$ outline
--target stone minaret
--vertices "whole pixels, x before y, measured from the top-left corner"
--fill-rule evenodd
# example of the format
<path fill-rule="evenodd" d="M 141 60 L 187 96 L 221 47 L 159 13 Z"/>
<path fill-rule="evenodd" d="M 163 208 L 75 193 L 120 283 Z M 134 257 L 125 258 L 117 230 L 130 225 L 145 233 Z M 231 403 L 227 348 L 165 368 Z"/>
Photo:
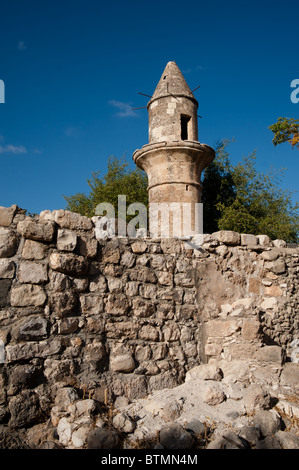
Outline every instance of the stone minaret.
<path fill-rule="evenodd" d="M 194 211 L 195 203 L 201 202 L 201 174 L 204 168 L 211 164 L 215 156 L 214 149 L 198 142 L 197 110 L 198 104 L 178 67 L 175 62 L 168 62 L 154 93 L 147 106 L 149 118 L 149 143 L 134 152 L 133 157 L 134 162 L 147 173 L 148 181 L 149 203 L 177 203 L 176 207 L 183 207 L 183 203 L 191 203 L 192 211 L 192 225 L 196 233 L 197 229 L 194 225 Z M 188 235 L 188 229 L 183 229 L 182 235 Z"/>

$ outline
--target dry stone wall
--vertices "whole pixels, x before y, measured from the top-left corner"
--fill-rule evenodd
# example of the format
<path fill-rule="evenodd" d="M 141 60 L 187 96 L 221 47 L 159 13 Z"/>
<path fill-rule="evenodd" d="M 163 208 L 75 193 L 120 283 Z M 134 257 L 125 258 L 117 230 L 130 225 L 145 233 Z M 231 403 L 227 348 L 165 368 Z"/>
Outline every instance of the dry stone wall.
<path fill-rule="evenodd" d="M 142 397 L 155 390 L 174 387 L 183 382 L 187 371 L 200 364 L 210 362 L 244 360 L 253 364 L 282 364 L 285 360 L 298 362 L 298 288 L 299 248 L 289 248 L 282 240 L 271 241 L 266 235 L 256 236 L 225 231 L 204 236 L 201 244 L 196 237 L 188 243 L 175 239 L 139 239 L 117 238 L 104 240 L 96 238 L 96 218 L 91 219 L 62 210 L 42 212 L 39 216 L 30 217 L 16 206 L 0 209 L 0 341 L 4 348 L 4 360 L 0 367 L 0 422 L 16 428 L 30 427 L 51 417 L 53 425 L 59 423 L 58 389 L 70 387 L 99 402 L 126 396 L 130 399 Z"/>

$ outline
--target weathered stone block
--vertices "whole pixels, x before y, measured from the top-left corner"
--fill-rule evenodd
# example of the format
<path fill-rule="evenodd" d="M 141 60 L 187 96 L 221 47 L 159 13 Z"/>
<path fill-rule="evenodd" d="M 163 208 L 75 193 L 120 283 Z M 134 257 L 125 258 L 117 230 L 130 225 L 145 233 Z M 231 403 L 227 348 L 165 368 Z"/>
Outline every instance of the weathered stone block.
<path fill-rule="evenodd" d="M 18 223 L 17 227 L 17 231 L 25 238 L 38 241 L 49 242 L 53 240 L 55 232 L 55 227 L 54 223 L 50 221 L 44 222 L 39 222 L 32 220 L 26 219 Z"/>
<path fill-rule="evenodd" d="M 137 297 L 133 298 L 133 315 L 135 315 L 139 317 L 148 317 L 154 314 L 155 310 L 153 303 L 141 297 Z"/>
<path fill-rule="evenodd" d="M 173 285 L 173 273 L 169 271 L 156 271 L 156 275 L 158 280 L 158 283 L 162 285 L 171 286 Z"/>
<path fill-rule="evenodd" d="M 113 315 L 124 315 L 128 313 L 129 309 L 129 303 L 127 298 L 124 294 L 118 293 L 112 293 L 108 295 L 108 297 L 105 309 L 106 312 Z"/>
<path fill-rule="evenodd" d="M 89 265 L 88 261 L 84 257 L 69 253 L 68 254 L 64 253 L 52 253 L 50 256 L 50 266 L 53 270 L 67 274 L 75 277 L 79 277 L 83 276 L 87 273 Z"/>
<path fill-rule="evenodd" d="M 163 301 L 158 303 L 156 309 L 157 307 L 156 317 L 160 319 L 169 320 L 173 319 L 174 315 L 174 307 L 172 303 L 165 301 L 164 303 Z"/>
<path fill-rule="evenodd" d="M 179 320 L 185 320 L 192 319 L 196 319 L 198 315 L 198 311 L 196 307 L 197 306 L 185 304 L 187 305 L 178 305 L 176 308 L 176 314 Z"/>
<path fill-rule="evenodd" d="M 15 232 L 7 228 L 0 227 L 0 258 L 6 258 L 14 256 L 16 254 L 18 247 L 18 238 L 15 233 Z"/>
<path fill-rule="evenodd" d="M 50 294 L 49 300 L 49 304 L 52 312 L 60 318 L 62 318 L 75 312 L 78 300 L 76 295 L 73 290 L 68 290 L 61 292 L 54 292 Z"/>
<path fill-rule="evenodd" d="M 271 244 L 271 240 L 269 236 L 265 235 L 257 235 L 257 239 L 259 244 L 262 246 L 270 246 Z"/>
<path fill-rule="evenodd" d="M 134 266 L 136 258 L 136 255 L 135 255 L 129 251 L 125 251 L 121 257 L 120 264 L 128 268 L 132 268 Z"/>
<path fill-rule="evenodd" d="M 145 266 L 138 266 L 138 267 L 128 270 L 129 276 L 131 281 L 136 281 L 148 283 L 155 283 L 157 282 L 157 278 L 153 270 L 152 269 Z"/>
<path fill-rule="evenodd" d="M 8 345 L 6 348 L 6 360 L 9 362 L 13 362 L 17 361 L 26 360 L 36 357 L 45 358 L 52 355 L 57 354 L 61 351 L 61 342 L 57 339 L 50 341 L 44 341 L 34 342 L 22 343 L 15 345 Z"/>
<path fill-rule="evenodd" d="M 216 238 L 219 241 L 227 245 L 236 245 L 240 244 L 241 238 L 239 233 L 232 231 L 226 230 L 222 230 L 217 232 L 212 233 L 212 238 Z"/>
<path fill-rule="evenodd" d="M 9 227 L 12 223 L 17 207 L 18 206 L 14 205 L 10 207 L 0 207 L 0 226 L 7 227 Z"/>
<path fill-rule="evenodd" d="M 275 308 L 277 304 L 277 299 L 274 297 L 270 297 L 265 299 L 264 300 L 260 306 L 262 310 L 266 310 Z"/>
<path fill-rule="evenodd" d="M 40 316 L 32 316 L 27 319 L 21 322 L 22 323 L 13 329 L 13 337 L 18 341 L 36 341 L 46 339 L 48 335 L 48 321 Z"/>
<path fill-rule="evenodd" d="M 121 412 L 116 415 L 113 419 L 113 427 L 119 431 L 120 432 L 127 433 L 131 433 L 135 430 L 136 426 L 136 424 L 130 417 L 130 416 L 125 413 Z"/>
<path fill-rule="evenodd" d="M 279 239 L 275 239 L 277 240 L 273 240 L 272 242 L 275 247 L 282 248 L 287 247 L 287 245 L 286 241 Z"/>
<path fill-rule="evenodd" d="M 277 432 L 279 431 L 281 426 L 279 417 L 274 413 L 270 411 L 260 410 L 255 414 L 254 419 L 254 425 L 260 429 L 263 436 L 271 436 Z"/>
<path fill-rule="evenodd" d="M 33 240 L 27 239 L 26 238 L 24 245 L 22 253 L 22 257 L 27 260 L 40 260 L 45 258 L 47 249 L 47 245 Z"/>
<path fill-rule="evenodd" d="M 8 259 L 0 259 L 0 279 L 13 279 L 15 274 L 15 266 L 14 262 Z"/>
<path fill-rule="evenodd" d="M 190 433 L 183 428 L 181 424 L 177 423 L 173 423 L 165 425 L 161 428 L 159 436 L 161 443 L 165 449 L 189 449 L 193 447 L 195 442 L 192 437 L 191 433 Z"/>
<path fill-rule="evenodd" d="M 135 368 L 135 362 L 133 358 L 130 354 L 122 354 L 124 355 L 119 355 L 110 357 L 110 369 L 115 372 L 120 372 L 127 373 L 133 371 Z"/>
<path fill-rule="evenodd" d="M 92 294 L 84 294 L 80 296 L 80 302 L 82 313 L 86 315 L 93 315 L 101 313 L 104 311 L 104 304 L 102 295 Z"/>
<path fill-rule="evenodd" d="M 257 340 L 259 336 L 259 332 L 261 325 L 259 321 L 258 320 L 250 319 L 246 319 L 246 317 L 243 321 L 242 329 L 241 333 L 243 338 L 248 341 L 252 341 Z"/>
<path fill-rule="evenodd" d="M 255 355 L 255 359 L 261 362 L 272 362 L 282 364 L 285 358 L 285 354 L 283 349 L 279 346 L 265 346 L 263 347 L 258 349 Z"/>
<path fill-rule="evenodd" d="M 113 322 L 108 321 L 105 326 L 105 330 L 106 332 L 107 338 L 116 339 L 137 339 L 138 332 L 140 328 L 139 329 L 139 325 L 129 321 Z"/>
<path fill-rule="evenodd" d="M 77 318 L 73 318 L 69 317 L 70 318 L 65 318 L 58 323 L 58 333 L 61 334 L 69 334 L 74 333 L 77 331 L 79 322 Z"/>
<path fill-rule="evenodd" d="M 140 285 L 137 281 L 126 282 L 124 289 L 125 293 L 126 294 L 128 298 L 132 298 L 138 296 L 139 286 Z"/>
<path fill-rule="evenodd" d="M 42 287 L 38 285 L 29 284 L 25 284 L 18 287 L 11 288 L 11 305 L 14 307 L 39 306 L 43 306 L 46 300 L 46 295 Z"/>
<path fill-rule="evenodd" d="M 143 241 L 142 241 L 139 240 L 133 243 L 132 242 L 131 248 L 134 254 L 135 253 L 140 254 L 144 253 L 147 249 L 147 244 Z"/>
<path fill-rule="evenodd" d="M 21 262 L 19 266 L 18 273 L 18 278 L 19 282 L 23 283 L 40 284 L 48 280 L 47 266 L 38 263 L 32 262 Z"/>
<path fill-rule="evenodd" d="M 103 293 L 107 291 L 107 283 L 105 277 L 101 275 L 96 276 L 98 277 L 93 278 L 93 279 L 90 283 L 89 288 L 90 292 L 92 292 Z"/>
<path fill-rule="evenodd" d="M 34 392 L 25 390 L 21 394 L 14 397 L 10 400 L 9 405 L 9 409 L 11 417 L 10 424 L 12 427 L 19 428 L 32 426 L 41 420 L 42 416 L 38 395 Z"/>
<path fill-rule="evenodd" d="M 256 245 L 257 243 L 257 239 L 255 235 L 249 234 L 241 234 L 241 245 L 245 246 L 250 245 Z"/>
<path fill-rule="evenodd" d="M 249 293 L 251 293 L 259 295 L 260 291 L 261 283 L 259 278 L 249 278 Z"/>
<path fill-rule="evenodd" d="M 178 341 L 180 337 L 180 330 L 177 324 L 173 323 L 174 324 L 168 324 L 168 325 L 164 327 L 163 332 L 165 342 Z"/>
<path fill-rule="evenodd" d="M 175 254 L 179 254 L 181 251 L 181 243 L 179 240 L 172 238 L 164 238 L 166 239 L 161 239 L 161 248 L 163 253 Z"/>
<path fill-rule="evenodd" d="M 206 391 L 203 398 L 204 402 L 211 406 L 215 406 L 221 403 L 226 399 L 226 395 L 225 394 L 220 388 L 215 385 L 214 385 L 210 387 L 206 390 Z"/>
<path fill-rule="evenodd" d="M 60 229 L 58 230 L 57 239 L 57 247 L 59 250 L 71 252 L 76 248 L 77 242 L 77 236 L 74 232 L 64 229 Z"/>
<path fill-rule="evenodd" d="M 121 292 L 123 289 L 123 283 L 122 279 L 118 278 L 108 278 L 108 288 L 109 292 Z"/>
<path fill-rule="evenodd" d="M 78 240 L 77 249 L 80 255 L 85 256 L 89 258 L 95 258 L 97 254 L 98 248 L 98 241 L 94 238 L 90 236 L 84 235 L 78 236 Z"/>
<path fill-rule="evenodd" d="M 265 288 L 265 295 L 268 295 L 272 297 L 278 297 L 282 296 L 282 290 L 279 286 L 275 286 L 274 285 L 266 287 Z"/>
<path fill-rule="evenodd" d="M 153 326 L 149 324 L 142 326 L 139 332 L 139 338 L 144 340 L 153 341 L 158 341 L 159 339 L 159 331 Z"/>
<path fill-rule="evenodd" d="M 223 373 L 221 369 L 219 368 L 217 364 L 202 364 L 200 365 L 195 367 L 189 370 L 186 374 L 185 382 L 186 381 L 187 382 L 191 380 L 206 380 L 221 381 L 223 377 Z"/>
<path fill-rule="evenodd" d="M 211 320 L 207 323 L 206 332 L 207 336 L 212 337 L 225 337 L 230 336 L 240 329 L 243 321 L 236 319 L 217 320 L 219 319 L 215 320 Z"/>
<path fill-rule="evenodd" d="M 93 227 L 92 220 L 87 217 L 81 215 L 77 213 L 73 213 L 65 210 L 56 210 L 55 213 L 55 222 L 62 228 L 73 230 L 91 230 Z"/>
<path fill-rule="evenodd" d="M 273 261 L 277 259 L 279 255 L 278 251 L 270 250 L 269 251 L 265 251 L 260 254 L 261 258 L 266 261 Z"/>
<path fill-rule="evenodd" d="M 120 258 L 120 251 L 115 241 L 108 243 L 103 246 L 101 246 L 101 252 L 99 258 L 100 261 L 105 264 L 110 264 L 108 263 L 116 264 L 119 262 Z"/>
<path fill-rule="evenodd" d="M 51 271 L 50 270 L 49 276 L 50 280 L 50 284 L 51 290 L 56 291 L 63 292 L 66 290 L 70 289 L 72 285 L 70 278 L 64 274 L 59 272 Z"/>

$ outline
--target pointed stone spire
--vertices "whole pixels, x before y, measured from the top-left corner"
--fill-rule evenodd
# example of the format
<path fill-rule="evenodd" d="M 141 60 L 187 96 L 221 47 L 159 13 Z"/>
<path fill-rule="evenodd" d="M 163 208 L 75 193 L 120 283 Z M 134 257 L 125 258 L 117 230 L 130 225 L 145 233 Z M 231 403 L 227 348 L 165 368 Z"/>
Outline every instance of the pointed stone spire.
<path fill-rule="evenodd" d="M 187 96 L 191 98 L 194 98 L 189 87 L 186 82 L 180 70 L 175 61 L 171 61 L 167 63 L 167 64 L 162 75 L 153 95 L 151 99 L 155 99 L 169 94 Z"/>

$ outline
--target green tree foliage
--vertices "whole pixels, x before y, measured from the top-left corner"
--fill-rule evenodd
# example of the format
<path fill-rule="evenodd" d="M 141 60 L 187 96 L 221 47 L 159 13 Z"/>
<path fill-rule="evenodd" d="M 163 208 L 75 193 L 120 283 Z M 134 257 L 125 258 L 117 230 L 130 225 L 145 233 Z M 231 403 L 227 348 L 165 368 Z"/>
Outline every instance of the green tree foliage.
<path fill-rule="evenodd" d="M 274 136 L 272 141 L 275 146 L 286 142 L 290 143 L 293 148 L 297 147 L 299 150 L 299 121 L 292 118 L 279 117 L 277 122 L 268 127 L 273 132 Z"/>
<path fill-rule="evenodd" d="M 218 221 L 218 226 L 220 230 L 234 230 L 241 233 L 262 234 L 266 234 L 273 239 L 283 239 L 289 242 L 297 242 L 299 230 L 299 217 L 298 213 L 299 203 L 293 204 L 292 199 L 292 192 L 280 189 L 281 179 L 284 170 L 270 170 L 266 174 L 257 170 L 255 166 L 256 158 L 254 153 L 251 155 L 243 158 L 236 166 L 232 166 L 231 171 L 233 186 L 235 189 L 235 200 L 231 203 L 227 204 L 225 200 L 219 200 L 217 207 L 220 212 L 220 217 Z"/>
<path fill-rule="evenodd" d="M 204 170 L 202 185 L 202 198 L 204 213 L 204 232 L 209 233 L 219 230 L 234 230 L 241 233 L 262 234 L 267 234 L 273 239 L 280 238 L 290 242 L 298 242 L 299 225 L 298 204 L 292 204 L 292 193 L 288 191 L 283 191 L 280 187 L 283 171 L 272 170 L 265 174 L 256 169 L 256 158 L 255 154 L 243 158 L 237 165 L 233 166 L 230 161 L 227 149 L 228 141 L 216 143 L 216 156 L 212 164 Z M 117 217 L 118 195 L 127 195 L 127 205 L 136 202 L 142 203 L 148 208 L 147 178 L 145 173 L 137 167 L 133 169 L 125 158 L 110 157 L 108 161 L 108 171 L 104 177 L 100 178 L 98 173 L 93 173 L 92 177 L 88 182 L 90 189 L 89 195 L 80 193 L 65 198 L 67 202 L 67 210 L 91 217 L 95 214 L 95 207 L 102 202 L 107 202 L 113 204 Z"/>
<path fill-rule="evenodd" d="M 227 152 L 226 148 L 229 142 L 227 141 L 219 141 L 214 145 L 216 156 L 212 164 L 205 169 L 202 184 L 202 197 L 203 209 L 204 231 L 210 233 L 217 231 L 219 229 L 218 222 L 221 216 L 221 210 L 223 205 L 228 206 L 235 200 L 236 194 L 236 189 L 234 184 L 232 170 L 228 152 Z"/>
<path fill-rule="evenodd" d="M 147 180 L 146 173 L 136 167 L 132 170 L 128 162 L 125 157 L 117 158 L 111 155 L 108 160 L 108 170 L 105 176 L 101 178 L 99 176 L 100 172 L 93 173 L 91 179 L 87 180 L 90 190 L 89 196 L 83 193 L 78 193 L 72 196 L 64 197 L 67 202 L 67 210 L 79 213 L 86 216 L 91 217 L 95 215 L 95 210 L 98 204 L 103 202 L 112 204 L 115 209 L 115 215 L 117 218 L 118 199 L 118 195 L 126 195 L 127 208 L 132 203 L 137 202 L 141 203 L 148 207 Z"/>

